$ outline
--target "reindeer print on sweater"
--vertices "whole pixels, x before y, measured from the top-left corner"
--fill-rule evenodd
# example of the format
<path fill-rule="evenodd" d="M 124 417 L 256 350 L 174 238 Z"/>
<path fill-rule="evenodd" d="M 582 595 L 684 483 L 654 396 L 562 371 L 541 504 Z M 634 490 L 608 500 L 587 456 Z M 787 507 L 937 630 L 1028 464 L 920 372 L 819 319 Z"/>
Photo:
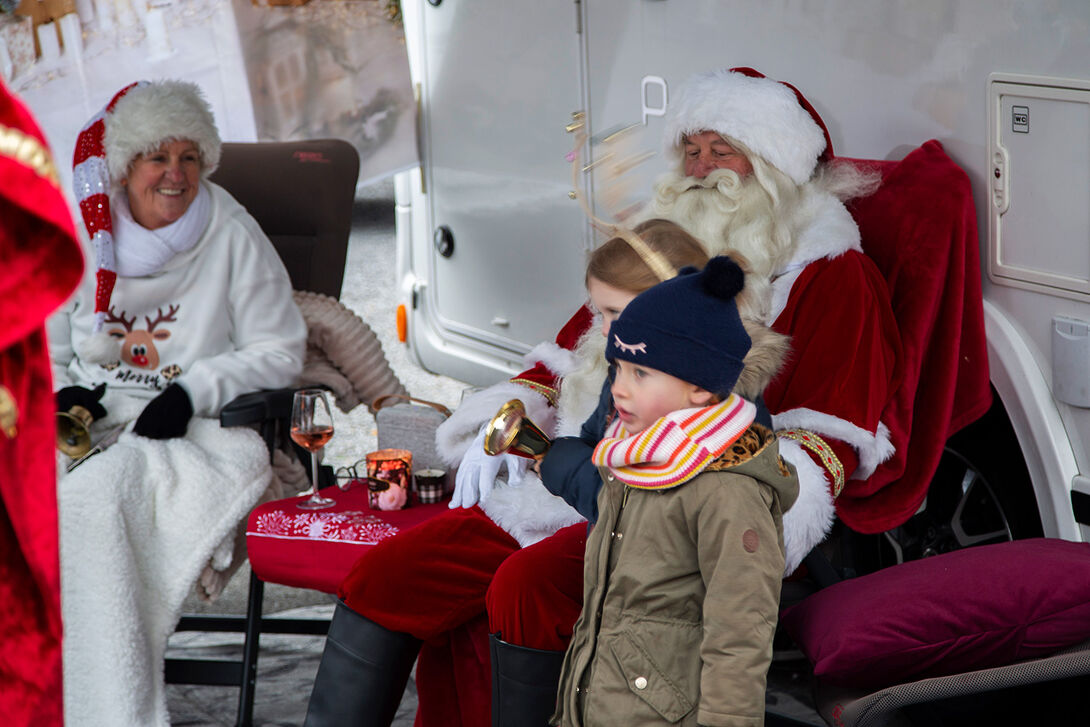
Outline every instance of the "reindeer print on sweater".
<path fill-rule="evenodd" d="M 177 322 L 176 314 L 180 308 L 180 304 L 167 305 L 168 310 L 164 314 L 162 307 L 158 308 L 156 317 L 145 316 L 146 329 L 134 328 L 137 318 L 136 314 L 126 319 L 127 311 L 122 310 L 117 314 L 112 306 L 106 316 L 105 323 L 110 324 L 121 324 L 121 328 L 115 326 L 107 329 L 108 335 L 121 341 L 121 361 L 132 367 L 153 370 L 157 368 L 160 362 L 160 356 L 155 341 L 164 341 L 171 336 L 170 330 L 160 327 L 161 324 Z M 118 372 L 119 380 L 132 381 L 143 380 L 160 389 L 159 376 L 150 374 L 142 375 L 131 372 Z M 174 363 L 165 367 L 159 372 L 168 382 L 182 372 L 181 368 Z"/>

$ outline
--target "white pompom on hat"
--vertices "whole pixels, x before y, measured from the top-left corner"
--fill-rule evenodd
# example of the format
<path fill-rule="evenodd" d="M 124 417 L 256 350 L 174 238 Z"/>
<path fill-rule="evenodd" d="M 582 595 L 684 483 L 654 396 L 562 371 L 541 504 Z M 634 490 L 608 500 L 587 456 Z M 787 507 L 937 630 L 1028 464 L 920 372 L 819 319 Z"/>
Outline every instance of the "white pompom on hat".
<path fill-rule="evenodd" d="M 201 156 L 202 176 L 207 176 L 219 165 L 221 142 L 210 106 L 194 83 L 172 80 L 154 82 L 138 81 L 123 88 L 82 128 L 77 138 L 73 161 L 73 187 L 96 258 L 95 322 L 92 335 L 78 345 L 77 354 L 90 363 L 110 364 L 120 360 L 120 343 L 102 330 L 117 276 L 109 195 L 111 187 L 127 176 L 130 163 L 139 156 L 158 149 L 166 141 L 184 139 L 197 143 Z"/>
<path fill-rule="evenodd" d="M 683 138 L 691 134 L 710 131 L 735 139 L 800 185 L 809 180 L 819 162 L 832 158 L 831 141 L 823 121 L 809 102 L 792 85 L 770 79 L 750 68 L 736 68 L 699 73 L 689 78 L 681 87 L 667 109 L 664 133 L 665 154 L 677 163 L 681 163 Z"/>

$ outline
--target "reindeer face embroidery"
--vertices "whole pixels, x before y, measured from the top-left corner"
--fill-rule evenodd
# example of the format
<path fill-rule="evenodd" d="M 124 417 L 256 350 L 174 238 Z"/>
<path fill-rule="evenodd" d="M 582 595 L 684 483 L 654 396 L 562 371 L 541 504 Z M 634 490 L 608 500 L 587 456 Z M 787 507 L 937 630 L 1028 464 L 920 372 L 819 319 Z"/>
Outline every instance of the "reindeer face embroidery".
<path fill-rule="evenodd" d="M 108 335 L 121 340 L 121 360 L 132 367 L 153 370 L 159 366 L 159 355 L 154 341 L 163 341 L 170 337 L 170 330 L 157 328 L 160 324 L 176 322 L 176 314 L 180 306 L 172 304 L 165 315 L 159 307 L 156 319 L 146 316 L 147 330 L 132 329 L 136 319 L 135 315 L 130 319 L 126 319 L 124 309 L 119 315 L 114 313 L 113 308 L 108 311 L 105 322 L 121 324 L 123 328 L 116 327 L 108 329 Z"/>
<path fill-rule="evenodd" d="M 637 344 L 627 344 L 621 341 L 621 340 L 618 336 L 614 335 L 615 344 L 622 352 L 629 353 L 647 353 L 646 348 L 646 343 L 642 342 Z"/>

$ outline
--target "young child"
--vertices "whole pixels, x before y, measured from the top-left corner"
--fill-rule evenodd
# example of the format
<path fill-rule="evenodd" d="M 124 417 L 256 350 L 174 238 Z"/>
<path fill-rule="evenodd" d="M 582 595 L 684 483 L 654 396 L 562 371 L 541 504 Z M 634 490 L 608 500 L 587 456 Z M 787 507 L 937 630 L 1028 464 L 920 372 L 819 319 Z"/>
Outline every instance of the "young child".
<path fill-rule="evenodd" d="M 742 288 L 743 272 L 729 257 L 712 259 L 701 273 L 691 268 L 635 297 L 610 326 L 606 356 L 616 368 L 611 389 L 616 415 L 592 454 L 604 482 L 597 499 L 598 521 L 587 538 L 582 611 L 564 661 L 555 723 L 563 725 L 758 725 L 763 723 L 765 682 L 770 661 L 783 567 L 782 515 L 797 498 L 796 474 L 779 456 L 775 436 L 765 427 L 753 424 L 755 406 L 732 392 L 751 344 L 733 301 Z"/>

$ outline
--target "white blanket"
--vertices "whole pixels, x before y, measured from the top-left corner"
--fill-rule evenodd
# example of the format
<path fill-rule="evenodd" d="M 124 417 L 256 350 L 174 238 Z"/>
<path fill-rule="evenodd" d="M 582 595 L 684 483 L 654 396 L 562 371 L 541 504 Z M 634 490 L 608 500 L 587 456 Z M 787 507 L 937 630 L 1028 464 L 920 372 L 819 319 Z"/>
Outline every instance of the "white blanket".
<path fill-rule="evenodd" d="M 169 727 L 163 670 L 166 643 L 178 620 L 182 603 L 210 558 L 218 568 L 226 568 L 232 555 L 236 528 L 271 482 L 268 452 L 257 433 L 247 429 L 223 429 L 216 420 L 193 418 L 185 438 L 159 441 L 124 433 L 116 444 L 63 477 L 59 483 L 63 620 L 64 624 L 64 708 L 69 727 L 116 726 Z M 104 401 L 111 415 L 102 425 L 133 419 L 146 402 L 114 400 Z"/>

